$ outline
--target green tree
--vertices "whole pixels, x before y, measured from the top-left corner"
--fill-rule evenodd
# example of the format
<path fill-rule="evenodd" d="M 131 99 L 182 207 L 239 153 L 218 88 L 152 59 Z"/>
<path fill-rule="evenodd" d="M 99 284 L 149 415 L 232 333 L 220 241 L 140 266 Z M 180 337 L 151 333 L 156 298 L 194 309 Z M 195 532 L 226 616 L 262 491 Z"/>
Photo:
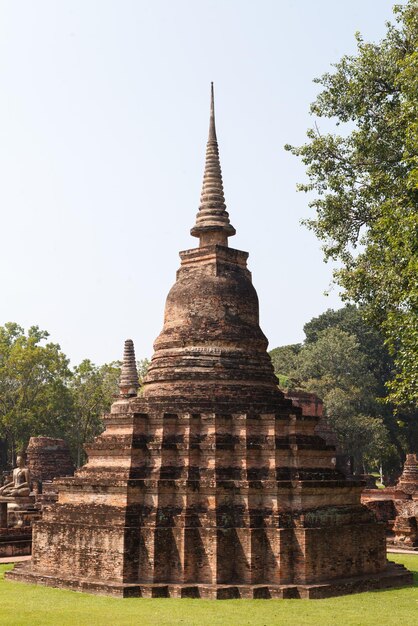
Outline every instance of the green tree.
<path fill-rule="evenodd" d="M 379 412 L 380 408 L 375 399 L 377 383 L 375 377 L 368 367 L 367 358 L 361 350 L 356 337 L 336 327 L 330 327 L 317 332 L 317 340 L 306 344 L 298 354 L 295 370 L 289 374 L 297 383 L 299 387 L 315 393 L 324 401 L 325 414 L 336 432 L 342 449 L 354 458 L 357 471 L 365 471 L 365 462 L 378 463 L 385 455 L 385 450 L 389 443 L 388 431 Z"/>
<path fill-rule="evenodd" d="M 17 323 L 9 323 L 0 328 L 0 438 L 4 440 L 9 451 L 9 462 L 13 464 L 16 452 L 25 449 L 30 437 L 39 435 L 64 438 L 69 444 L 75 461 L 79 466 L 85 459 L 83 446 L 102 432 L 104 425 L 102 417 L 109 409 L 118 391 L 121 363 L 117 362 L 96 366 L 88 358 L 70 371 L 68 358 L 62 352 L 58 344 L 47 342 L 49 334 L 35 325 L 26 332 Z M 145 376 L 149 363 L 147 358 L 137 362 L 140 384 Z"/>
<path fill-rule="evenodd" d="M 65 436 L 72 450 L 78 467 L 84 462 L 85 458 L 83 448 L 84 444 L 90 442 L 104 430 L 103 414 L 109 411 L 111 404 L 118 391 L 118 383 L 120 372 L 120 362 L 96 366 L 90 360 L 86 359 L 74 368 L 73 375 L 69 384 L 69 389 L 72 400 L 72 410 L 71 419 L 68 421 Z"/>
<path fill-rule="evenodd" d="M 312 318 L 304 327 L 305 339 L 305 345 L 314 342 L 318 339 L 318 333 L 328 328 L 338 328 L 354 336 L 359 344 L 359 348 L 366 360 L 367 369 L 374 375 L 377 385 L 375 392 L 376 396 L 383 398 L 387 395 L 386 383 L 393 378 L 394 364 L 384 340 L 382 332 L 366 322 L 362 314 L 362 309 L 352 304 L 348 304 L 337 310 L 329 309 L 317 317 Z M 389 413 L 392 407 L 387 406 Z"/>
<path fill-rule="evenodd" d="M 299 186 L 302 191 L 316 193 L 310 204 L 317 216 L 306 222 L 323 243 L 325 258 L 338 260 L 342 267 L 335 272 L 335 278 L 344 289 L 345 297 L 365 305 L 364 314 L 382 329 L 389 349 L 394 357 L 396 373 L 388 384 L 390 400 L 400 407 L 415 408 L 418 400 L 418 186 L 418 57 L 418 5 L 416 0 L 410 0 L 404 7 L 395 7 L 396 25 L 388 24 L 385 38 L 379 44 L 367 43 L 357 34 L 357 54 L 343 57 L 331 71 L 315 81 L 323 88 L 310 110 L 318 118 L 331 118 L 342 131 L 338 134 L 320 132 L 317 122 L 308 132 L 308 143 L 300 147 L 285 146 L 294 154 L 300 157 L 307 168 L 308 182 Z"/>
<path fill-rule="evenodd" d="M 148 370 L 148 368 L 150 364 L 150 360 L 146 358 L 145 359 L 141 359 L 136 362 L 138 374 L 139 382 L 141 386 L 143 382 L 143 380 Z"/>
<path fill-rule="evenodd" d="M 399 411 L 395 414 L 393 405 L 385 400 L 387 393 L 386 382 L 392 378 L 394 365 L 381 333 L 364 320 L 360 308 L 354 305 L 348 305 L 338 310 L 329 309 L 317 317 L 313 318 L 304 325 L 305 341 L 299 348 L 297 354 L 292 353 L 292 359 L 272 359 L 277 375 L 280 367 L 279 385 L 283 387 L 298 387 L 306 388 L 307 381 L 304 376 L 297 372 L 299 362 L 304 356 L 306 347 L 315 344 L 324 330 L 338 329 L 347 333 L 351 336 L 362 356 L 363 361 L 360 371 L 360 384 L 363 370 L 367 372 L 370 385 L 359 385 L 360 399 L 358 411 L 370 413 L 372 417 L 382 420 L 389 438 L 389 446 L 381 457 L 385 462 L 386 469 L 390 471 L 398 471 L 402 466 L 406 453 L 416 449 L 418 438 L 418 422 L 412 412 Z M 336 409 L 338 404 L 327 388 L 327 411 L 333 413 L 333 421 L 341 420 L 339 429 L 341 442 L 349 433 L 343 429 L 344 420 L 348 419 L 347 406 L 353 406 L 344 402 L 340 392 L 336 393 L 335 398 L 340 400 L 339 415 Z M 274 349 L 270 354 L 286 354 L 289 346 Z M 351 425 L 354 428 L 352 407 L 349 409 Z M 356 448 L 352 442 L 347 447 Z M 322 365 L 330 367 L 325 360 Z M 360 425 L 364 425 L 364 420 L 360 420 Z M 361 437 L 361 429 L 357 432 Z M 322 390 L 317 391 L 321 396 Z M 343 359 L 350 355 L 343 355 Z"/>
<path fill-rule="evenodd" d="M 402 465 L 406 452 L 416 449 L 418 438 L 418 424 L 414 412 L 400 409 L 395 413 L 393 403 L 385 401 L 388 394 L 387 386 L 393 378 L 394 362 L 385 343 L 383 333 L 364 320 L 361 308 L 351 305 L 347 305 L 336 311 L 330 309 L 319 316 L 309 321 L 303 328 L 306 336 L 305 344 L 316 341 L 318 337 L 318 332 L 327 328 L 335 327 L 345 331 L 354 336 L 359 344 L 359 348 L 366 360 L 367 370 L 373 374 L 376 384 L 373 393 L 378 408 L 376 412 L 380 415 L 388 431 L 392 448 L 397 451 L 391 453 L 391 468 L 396 469 Z"/>
<path fill-rule="evenodd" d="M 274 348 L 269 352 L 276 375 L 278 378 L 280 387 L 292 387 L 293 383 L 289 377 L 290 372 L 294 370 L 297 360 L 297 356 L 302 347 L 302 344 L 291 344 L 285 346 Z"/>
<path fill-rule="evenodd" d="M 68 392 L 67 383 L 71 375 L 68 365 L 68 360 L 61 350 L 58 344 L 46 342 L 50 334 L 33 325 L 26 334 L 23 328 L 15 323 L 8 323 L 0 328 L 0 436 L 6 439 L 10 453 L 10 462 L 13 462 L 17 451 L 26 447 L 30 437 L 39 435 L 60 436 L 71 411 L 71 399 Z"/>

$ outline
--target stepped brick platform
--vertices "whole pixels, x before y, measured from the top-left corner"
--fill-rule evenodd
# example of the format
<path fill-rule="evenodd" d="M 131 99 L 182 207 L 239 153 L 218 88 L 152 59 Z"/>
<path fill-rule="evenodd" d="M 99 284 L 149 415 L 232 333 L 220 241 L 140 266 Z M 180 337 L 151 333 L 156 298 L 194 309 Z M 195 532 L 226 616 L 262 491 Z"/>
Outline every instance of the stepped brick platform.
<path fill-rule="evenodd" d="M 216 584 L 132 584 L 109 582 L 105 584 L 102 580 L 84 579 L 77 577 L 69 577 L 61 578 L 56 576 L 42 575 L 34 575 L 26 571 L 10 578 L 24 582 L 41 584 L 45 586 L 59 587 L 76 591 L 102 595 L 110 595 L 118 597 L 145 598 L 181 598 L 224 599 L 320 599 L 355 593 L 380 590 L 412 584 L 412 576 L 406 576 L 404 567 L 394 563 L 390 563 L 383 573 L 377 575 L 361 576 L 336 579 L 325 583 L 306 585 L 271 585 L 261 584 L 246 585 L 236 584 L 228 585 Z"/>
<path fill-rule="evenodd" d="M 163 330 L 154 344 L 155 350 L 141 396 L 137 396 L 138 382 L 132 341 L 126 341 L 119 396 L 106 419 L 106 431 L 87 448 L 88 462 L 71 477 L 58 479 L 58 503 L 45 509 L 42 520 L 34 525 L 33 559 L 7 574 L 7 578 L 103 594 L 144 597 L 197 597 L 218 598 L 323 597 L 412 583 L 412 575 L 403 568 L 387 564 L 384 525 L 359 501 L 364 482 L 346 479 L 335 467 L 335 449 L 314 432 L 320 416 L 303 414 L 278 388 L 267 349 L 267 340 L 259 327 L 258 300 L 246 263 L 247 253 L 228 248 L 228 238 L 235 233 L 225 208 L 212 99 L 210 126 L 201 203 L 192 235 L 200 239 L 200 248 L 181 252 L 181 266 L 167 300 Z"/>

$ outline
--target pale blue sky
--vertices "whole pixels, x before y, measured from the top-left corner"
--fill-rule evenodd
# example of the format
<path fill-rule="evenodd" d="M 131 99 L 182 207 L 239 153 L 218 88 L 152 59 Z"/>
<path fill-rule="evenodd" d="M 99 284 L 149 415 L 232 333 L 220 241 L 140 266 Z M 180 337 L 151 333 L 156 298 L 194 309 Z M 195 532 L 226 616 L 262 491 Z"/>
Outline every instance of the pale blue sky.
<path fill-rule="evenodd" d="M 250 252 L 249 265 L 260 300 L 261 325 L 272 347 L 303 340 L 303 324 L 327 308 L 340 306 L 337 287 L 327 298 L 322 293 L 329 288 L 332 267 L 323 263 L 319 242 L 299 221 L 309 214 L 307 197 L 294 189 L 304 175 L 302 164 L 282 149 L 285 143 L 301 144 L 312 121 L 308 112 L 318 88 L 311 80 L 329 69 L 330 63 L 355 50 L 354 32 L 359 29 L 368 40 L 379 40 L 385 33 L 385 21 L 392 18 L 391 3 L 384 0 L 107 0 L 0 0 L 0 196 L 1 218 L 0 275 L 0 324 L 13 320 L 26 327 L 35 323 L 49 331 L 74 364 L 87 357 L 98 363 L 120 358 L 125 337 L 134 339 L 138 358 L 152 356 L 152 343 L 162 327 L 164 303 L 179 264 L 178 251 L 196 246 L 196 240 L 188 235 L 198 208 L 208 124 L 210 80 L 215 82 L 217 127 L 227 206 L 237 234 L 229 244 Z"/>

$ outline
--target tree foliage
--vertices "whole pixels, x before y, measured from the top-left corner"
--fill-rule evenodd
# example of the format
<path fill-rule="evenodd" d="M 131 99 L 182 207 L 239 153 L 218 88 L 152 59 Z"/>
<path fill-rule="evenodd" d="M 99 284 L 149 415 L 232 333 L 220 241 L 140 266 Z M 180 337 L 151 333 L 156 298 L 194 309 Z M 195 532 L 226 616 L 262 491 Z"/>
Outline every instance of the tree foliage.
<path fill-rule="evenodd" d="M 30 436 L 35 435 L 59 436 L 71 412 L 71 399 L 67 384 L 71 373 L 68 366 L 68 360 L 62 352 L 58 344 L 47 342 L 49 334 L 33 325 L 25 335 L 24 329 L 15 323 L 8 323 L 0 329 L 0 436 L 6 439 L 11 449 L 12 455 L 19 449 L 26 445 Z"/>
<path fill-rule="evenodd" d="M 353 336 L 357 341 L 361 352 L 364 356 L 367 364 L 367 370 L 373 374 L 377 386 L 375 391 L 378 397 L 387 396 L 386 383 L 393 378 L 394 364 L 386 346 L 381 332 L 363 319 L 362 308 L 349 304 L 338 310 L 329 309 L 304 325 L 305 344 L 314 343 L 318 338 L 319 332 L 331 328 L 338 328 Z"/>
<path fill-rule="evenodd" d="M 418 91 L 418 5 L 416 0 L 410 0 L 404 7 L 395 7 L 396 25 L 388 24 L 385 38 L 377 44 L 364 42 L 361 35 L 357 34 L 357 54 L 344 57 L 333 66 L 333 70 L 315 81 L 323 88 L 311 108 L 311 113 L 318 118 L 331 118 L 340 129 L 339 134 L 321 132 L 317 123 L 307 132 L 308 142 L 300 147 L 285 146 L 294 154 L 301 158 L 307 169 L 308 182 L 299 186 L 299 190 L 315 193 L 310 205 L 317 214 L 306 222 L 323 243 L 325 257 L 340 261 L 342 267 L 335 272 L 335 278 L 344 289 L 345 297 L 365 305 L 363 313 L 383 331 L 387 345 L 394 358 L 396 370 L 388 385 L 390 401 L 401 407 L 415 408 L 418 398 Z"/>
<path fill-rule="evenodd" d="M 148 368 L 150 364 L 150 360 L 145 358 L 146 359 L 141 359 L 136 362 L 139 381 L 140 385 L 142 385 L 143 380 L 148 370 Z"/>
<path fill-rule="evenodd" d="M 74 368 L 73 375 L 69 383 L 69 389 L 72 401 L 71 419 L 67 421 L 65 436 L 76 458 L 77 467 L 81 465 L 84 460 L 83 446 L 104 430 L 103 414 L 109 410 L 114 397 L 118 392 L 118 381 L 120 373 L 120 362 L 112 363 L 101 366 L 96 366 L 90 360 L 86 359 Z"/>
<path fill-rule="evenodd" d="M 17 323 L 8 323 L 0 328 L 0 439 L 5 440 L 9 453 L 9 463 L 13 463 L 17 452 L 25 449 L 31 436 L 46 436 L 64 438 L 69 444 L 75 461 L 79 466 L 84 460 L 83 446 L 103 431 L 104 426 L 102 415 L 109 411 L 113 399 L 117 395 L 121 363 L 115 362 L 98 366 L 86 359 L 70 370 L 67 358 L 58 345 L 48 341 L 49 333 L 34 325 L 26 332 Z M 150 364 L 147 358 L 137 362 L 140 384 Z"/>
<path fill-rule="evenodd" d="M 325 413 L 337 434 L 342 450 L 354 457 L 356 469 L 361 471 L 367 459 L 380 460 L 385 452 L 385 447 L 388 443 L 388 432 L 379 413 L 379 408 L 375 396 L 377 381 L 368 367 L 367 360 L 355 336 L 337 327 L 330 327 L 318 333 L 316 341 L 307 343 L 299 353 L 295 369 L 290 373 L 290 377 L 306 390 L 316 393 L 324 402 Z"/>
<path fill-rule="evenodd" d="M 297 353 L 293 353 L 293 346 L 285 346 L 272 351 L 275 370 L 281 380 L 285 379 L 290 387 L 302 389 L 316 393 L 324 402 L 325 414 L 338 435 L 340 446 L 347 453 L 354 457 L 357 470 L 361 471 L 364 466 L 377 468 L 383 460 L 387 469 L 397 470 L 401 468 L 406 452 L 413 450 L 416 444 L 418 431 L 416 421 L 410 413 L 395 415 L 391 404 L 383 401 L 387 391 L 384 383 L 392 377 L 393 362 L 380 332 L 365 322 L 359 308 L 353 305 L 348 305 L 336 311 L 330 309 L 309 321 L 304 327 L 306 337 L 303 344 L 299 344 Z M 280 362 L 280 354 L 288 355 L 293 354 L 292 360 L 284 359 Z"/>
<path fill-rule="evenodd" d="M 297 356 L 302 347 L 302 344 L 292 344 L 287 346 L 278 347 L 270 351 L 270 355 L 276 375 L 279 381 L 279 386 L 284 387 L 291 387 L 293 384 L 289 377 L 289 373 L 294 370 L 297 360 Z"/>

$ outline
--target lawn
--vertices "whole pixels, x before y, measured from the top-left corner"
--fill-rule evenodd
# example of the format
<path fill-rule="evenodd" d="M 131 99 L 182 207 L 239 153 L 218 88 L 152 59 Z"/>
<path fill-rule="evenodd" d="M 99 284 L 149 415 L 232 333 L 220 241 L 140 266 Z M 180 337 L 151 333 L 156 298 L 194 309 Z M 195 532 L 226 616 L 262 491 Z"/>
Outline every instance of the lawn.
<path fill-rule="evenodd" d="M 337 625 L 352 626 L 379 625 L 418 626 L 418 555 L 392 555 L 388 558 L 404 565 L 415 572 L 415 587 L 376 592 L 372 592 L 323 600 L 235 600 L 215 601 L 184 599 L 119 599 L 89 595 L 5 581 L 2 574 L 13 566 L 7 565 L 0 566 L 0 626 L 67 626 L 129 626 L 134 625 L 173 626 L 177 625 L 196 626 L 247 626 L 269 626 L 273 625 L 302 626 L 308 625 L 333 626 Z"/>

